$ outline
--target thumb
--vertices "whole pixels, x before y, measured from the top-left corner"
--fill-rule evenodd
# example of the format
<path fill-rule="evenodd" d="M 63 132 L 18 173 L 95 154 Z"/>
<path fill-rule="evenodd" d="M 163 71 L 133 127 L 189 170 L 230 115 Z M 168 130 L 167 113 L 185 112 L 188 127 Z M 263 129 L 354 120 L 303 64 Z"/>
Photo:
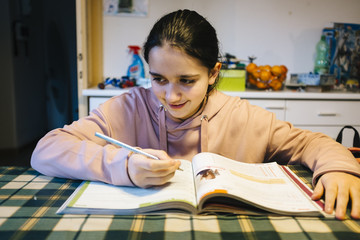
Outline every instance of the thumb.
<path fill-rule="evenodd" d="M 314 189 L 313 193 L 311 197 L 312 200 L 319 200 L 322 196 L 324 193 L 324 187 L 320 180 L 319 180 L 316 185 Z"/>

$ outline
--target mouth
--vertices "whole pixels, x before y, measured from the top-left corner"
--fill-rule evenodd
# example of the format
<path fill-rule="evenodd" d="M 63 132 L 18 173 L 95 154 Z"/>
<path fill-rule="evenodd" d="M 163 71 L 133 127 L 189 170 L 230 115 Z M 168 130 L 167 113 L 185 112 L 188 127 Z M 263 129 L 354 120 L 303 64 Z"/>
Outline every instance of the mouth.
<path fill-rule="evenodd" d="M 180 109 L 185 106 L 186 102 L 185 103 L 179 104 L 168 104 L 168 106 L 172 109 Z"/>

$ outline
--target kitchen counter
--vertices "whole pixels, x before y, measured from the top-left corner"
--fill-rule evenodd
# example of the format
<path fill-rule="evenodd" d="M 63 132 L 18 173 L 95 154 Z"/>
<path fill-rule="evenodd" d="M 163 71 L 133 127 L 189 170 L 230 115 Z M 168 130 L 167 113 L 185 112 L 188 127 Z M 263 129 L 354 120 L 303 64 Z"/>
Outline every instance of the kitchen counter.
<path fill-rule="evenodd" d="M 255 90 L 248 90 L 240 92 L 223 92 L 226 94 L 232 96 L 237 96 L 242 98 L 269 99 L 311 99 L 334 100 L 360 100 L 360 93 L 346 92 L 339 91 L 323 92 L 303 92 L 288 90 L 277 91 Z M 96 87 L 85 89 L 82 92 L 84 96 L 91 97 L 110 97 L 122 94 L 129 91 L 129 89 L 120 89 L 112 86 L 104 89 L 100 89 Z"/>

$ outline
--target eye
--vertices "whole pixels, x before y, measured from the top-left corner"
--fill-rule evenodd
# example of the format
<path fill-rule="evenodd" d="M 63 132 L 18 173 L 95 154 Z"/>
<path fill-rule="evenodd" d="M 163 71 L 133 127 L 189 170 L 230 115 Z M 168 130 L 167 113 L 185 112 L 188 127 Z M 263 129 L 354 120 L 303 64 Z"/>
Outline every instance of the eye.
<path fill-rule="evenodd" d="M 154 77 L 156 76 L 152 77 L 152 81 L 154 81 L 158 84 L 165 84 L 166 83 L 166 79 L 165 79 L 161 77 L 156 77 L 158 76 Z"/>
<path fill-rule="evenodd" d="M 196 80 L 183 78 L 179 80 L 181 81 L 180 82 L 186 85 L 190 85 L 196 82 L 194 81 Z"/>

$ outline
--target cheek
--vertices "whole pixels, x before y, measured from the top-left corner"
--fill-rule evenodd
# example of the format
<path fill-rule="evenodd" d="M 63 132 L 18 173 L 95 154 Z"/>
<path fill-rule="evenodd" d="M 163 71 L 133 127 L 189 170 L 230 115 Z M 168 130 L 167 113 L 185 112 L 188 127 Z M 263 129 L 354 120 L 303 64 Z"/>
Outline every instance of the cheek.
<path fill-rule="evenodd" d="M 163 93 L 161 86 L 160 88 L 157 84 L 153 84 L 152 82 L 152 87 L 151 89 L 155 96 L 159 99 L 162 97 L 162 93 Z"/>
<path fill-rule="evenodd" d="M 206 84 L 201 84 L 191 90 L 191 92 L 188 96 L 189 98 L 196 99 L 197 102 L 202 102 L 203 98 L 204 99 L 207 92 L 207 89 L 208 85 Z"/>

